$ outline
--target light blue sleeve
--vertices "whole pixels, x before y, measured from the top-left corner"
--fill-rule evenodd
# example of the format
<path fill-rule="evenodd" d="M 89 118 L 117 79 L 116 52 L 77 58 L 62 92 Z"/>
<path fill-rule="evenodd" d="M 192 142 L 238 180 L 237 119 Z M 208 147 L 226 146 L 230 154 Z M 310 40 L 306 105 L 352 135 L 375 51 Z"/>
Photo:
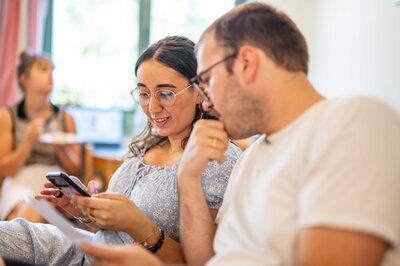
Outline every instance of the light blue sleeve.
<path fill-rule="evenodd" d="M 229 178 L 232 170 L 241 153 L 241 149 L 229 142 L 229 146 L 225 154 L 225 162 L 221 165 L 216 161 L 211 161 L 208 165 L 203 174 L 201 178 L 201 181 L 203 189 L 208 205 L 210 209 L 219 209 L 222 204 L 223 199 Z"/>

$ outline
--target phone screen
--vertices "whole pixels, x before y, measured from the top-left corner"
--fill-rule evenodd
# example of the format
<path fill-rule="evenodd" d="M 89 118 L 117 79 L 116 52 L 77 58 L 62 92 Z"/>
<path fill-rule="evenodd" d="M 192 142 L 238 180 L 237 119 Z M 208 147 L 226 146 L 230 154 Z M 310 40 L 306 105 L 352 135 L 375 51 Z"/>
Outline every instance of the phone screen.
<path fill-rule="evenodd" d="M 77 183 L 68 175 L 66 173 L 60 172 L 47 172 L 46 177 L 49 181 L 60 189 L 65 193 L 70 196 L 74 195 L 75 194 L 79 194 L 83 196 L 90 197 L 90 195 L 86 190 L 86 189 L 82 187 Z"/>

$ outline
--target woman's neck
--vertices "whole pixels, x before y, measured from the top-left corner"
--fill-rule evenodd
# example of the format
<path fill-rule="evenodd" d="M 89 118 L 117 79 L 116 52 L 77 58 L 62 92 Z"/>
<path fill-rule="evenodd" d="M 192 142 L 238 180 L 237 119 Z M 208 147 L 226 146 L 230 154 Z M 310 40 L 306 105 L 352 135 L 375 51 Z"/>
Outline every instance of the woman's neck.
<path fill-rule="evenodd" d="M 37 118 L 47 118 L 52 112 L 52 108 L 49 99 L 46 97 L 40 97 L 37 95 L 30 95 L 29 97 L 25 97 L 25 100 L 24 107 L 26 115 L 32 119 Z"/>
<path fill-rule="evenodd" d="M 183 151 L 182 144 L 182 139 L 168 139 L 168 140 L 164 146 L 165 149 L 170 153 L 174 153 L 181 152 Z"/>

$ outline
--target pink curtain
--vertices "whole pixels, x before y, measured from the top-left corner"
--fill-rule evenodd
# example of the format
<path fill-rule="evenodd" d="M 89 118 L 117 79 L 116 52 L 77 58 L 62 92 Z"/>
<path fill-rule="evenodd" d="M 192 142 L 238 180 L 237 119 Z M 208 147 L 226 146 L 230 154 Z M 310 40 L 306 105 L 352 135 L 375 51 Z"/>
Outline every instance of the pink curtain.
<path fill-rule="evenodd" d="M 0 107 L 6 106 L 14 102 L 16 97 L 17 92 L 16 87 L 17 89 L 16 71 L 19 40 L 19 33 L 21 10 L 21 0 L 4 0 L 2 8 L 2 14 L 0 14 L 1 23 L 0 34 Z"/>
<path fill-rule="evenodd" d="M 48 0 L 29 0 L 28 13 L 29 11 L 27 30 L 28 37 L 28 41 L 27 46 L 29 50 L 37 52 L 42 52 L 43 36 L 44 30 L 45 16 L 47 12 Z"/>
<path fill-rule="evenodd" d="M 19 94 L 17 87 L 16 71 L 19 53 L 24 50 L 28 50 L 37 53 L 42 52 L 43 32 L 46 12 L 47 12 L 48 0 L 3 0 L 2 3 L 0 18 L 0 108 L 15 103 Z M 27 18 L 25 21 L 21 16 L 23 9 L 27 9 Z"/>

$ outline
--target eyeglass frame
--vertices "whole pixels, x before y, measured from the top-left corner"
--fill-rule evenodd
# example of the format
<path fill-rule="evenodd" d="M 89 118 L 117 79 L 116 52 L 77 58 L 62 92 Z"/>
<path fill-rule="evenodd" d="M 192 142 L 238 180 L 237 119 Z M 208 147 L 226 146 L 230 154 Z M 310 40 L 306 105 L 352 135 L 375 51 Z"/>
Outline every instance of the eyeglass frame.
<path fill-rule="evenodd" d="M 190 81 L 193 86 L 200 95 L 204 101 L 209 101 L 209 100 L 208 96 L 204 93 L 203 89 L 199 86 L 199 83 L 204 83 L 204 81 L 202 81 L 201 76 L 210 71 L 214 68 L 220 64 L 229 60 L 236 57 L 239 54 L 236 52 L 234 52 L 232 53 L 213 64 L 195 76 L 190 79 Z"/>
<path fill-rule="evenodd" d="M 152 96 L 155 96 L 155 99 L 162 105 L 166 107 L 170 107 L 176 104 L 176 97 L 180 95 L 182 93 L 187 90 L 192 86 L 193 86 L 193 83 L 190 83 L 189 85 L 177 93 L 169 89 L 165 89 L 159 90 L 155 93 L 150 93 L 152 92 L 146 93 L 150 96 L 147 104 L 143 105 L 140 103 L 140 99 L 138 100 L 135 99 L 134 95 L 133 95 L 135 91 L 139 89 L 139 86 L 138 86 L 129 93 L 136 103 L 137 102 L 140 106 L 144 106 L 145 107 L 149 105 L 150 101 Z M 159 91 L 166 91 L 171 92 L 174 96 L 174 100 L 173 104 L 169 105 L 165 105 L 161 103 L 161 102 L 157 97 L 157 93 L 161 92 Z"/>

